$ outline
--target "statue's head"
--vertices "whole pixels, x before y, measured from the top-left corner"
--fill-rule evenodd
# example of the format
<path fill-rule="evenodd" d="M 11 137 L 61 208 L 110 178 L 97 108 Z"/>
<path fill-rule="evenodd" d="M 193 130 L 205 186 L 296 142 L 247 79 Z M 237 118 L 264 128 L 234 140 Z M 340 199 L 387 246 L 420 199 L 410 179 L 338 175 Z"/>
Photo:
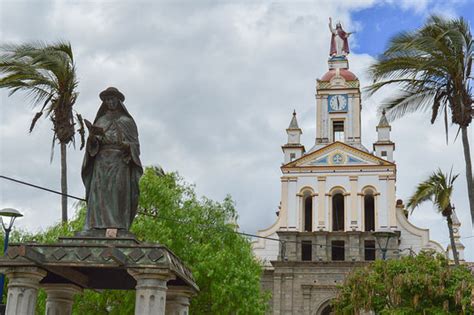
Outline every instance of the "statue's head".
<path fill-rule="evenodd" d="M 340 22 L 339 21 L 336 25 L 336 28 L 338 28 L 342 29 L 342 26 Z"/>
<path fill-rule="evenodd" d="M 113 111 L 118 109 L 120 104 L 124 101 L 125 97 L 124 96 L 117 88 L 113 87 L 110 87 L 100 93 L 99 96 L 100 98 L 104 103 L 107 107 L 108 110 L 112 110 Z"/>

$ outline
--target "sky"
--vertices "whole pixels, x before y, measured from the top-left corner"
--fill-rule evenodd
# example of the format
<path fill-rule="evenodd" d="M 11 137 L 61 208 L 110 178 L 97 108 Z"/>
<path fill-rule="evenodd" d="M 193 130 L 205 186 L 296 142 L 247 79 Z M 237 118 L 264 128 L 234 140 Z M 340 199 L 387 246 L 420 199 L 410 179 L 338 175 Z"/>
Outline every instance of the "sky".
<path fill-rule="evenodd" d="M 198 194 L 220 201 L 229 193 L 235 201 L 241 230 L 252 234 L 273 224 L 280 197 L 280 167 L 283 157 L 281 146 L 287 140 L 285 131 L 295 108 L 303 133 L 302 142 L 308 150 L 315 142 L 315 80 L 326 72 L 330 36 L 327 24 L 329 17 L 341 21 L 346 30 L 357 32 L 351 36 L 349 61 L 351 70 L 360 78 L 362 88 L 370 83 L 365 70 L 385 48 L 389 39 L 398 32 L 418 28 L 432 12 L 454 18 L 461 15 L 473 23 L 474 1 L 445 1 L 424 0 L 296 1 L 20 1 L 0 0 L 0 43 L 69 40 L 73 47 L 79 80 L 79 96 L 75 109 L 91 121 L 100 105 L 98 94 L 108 86 L 116 86 L 126 95 L 125 104 L 137 123 L 140 135 L 141 159 L 144 165 L 161 165 L 165 171 L 177 171 L 189 182 L 195 184 Z M 397 165 L 397 198 L 406 200 L 418 184 L 437 168 L 462 174 L 456 182 L 453 199 L 462 226 L 461 231 L 468 259 L 474 261 L 474 240 L 468 206 L 462 145 L 460 139 L 454 142 L 456 127 L 451 127 L 449 145 L 445 143 L 442 122 L 430 123 L 423 112 L 392 122 L 392 139 L 396 144 L 395 158 Z M 54 189 L 60 190 L 59 147 L 55 149 L 52 164 L 50 158 L 52 134 L 50 121 L 41 118 L 32 134 L 27 133 L 35 109 L 21 94 L 9 97 L 7 91 L 0 91 L 0 174 Z M 17 227 L 34 233 L 60 221 L 60 197 L 48 193 L 2 180 L 0 184 L 0 208 L 13 207 L 23 212 L 25 217 L 17 221 Z M 449 239 L 445 220 L 435 211 L 429 202 L 414 211 L 409 220 L 417 226 L 430 229 L 432 238 L 446 246 Z M 384 98 L 384 94 L 368 97 L 363 93 L 362 142 L 369 149 L 376 138 L 377 106 Z M 85 194 L 80 175 L 83 152 L 70 146 L 68 153 L 69 194 L 81 197 Z M 74 203 L 70 201 L 69 214 L 74 215 Z M 469 133 L 472 148 L 474 141 L 472 126 Z"/>

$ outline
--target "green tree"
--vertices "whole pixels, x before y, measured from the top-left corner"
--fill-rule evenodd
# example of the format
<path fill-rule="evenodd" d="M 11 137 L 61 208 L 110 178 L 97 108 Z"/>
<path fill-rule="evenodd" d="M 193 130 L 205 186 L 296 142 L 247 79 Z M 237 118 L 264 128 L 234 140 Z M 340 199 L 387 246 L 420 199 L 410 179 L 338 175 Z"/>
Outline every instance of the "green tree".
<path fill-rule="evenodd" d="M 471 314 L 474 310 L 471 305 L 471 290 L 474 284 L 474 280 L 468 268 L 464 266 L 450 266 L 448 261 L 444 256 L 430 252 L 422 252 L 417 256 L 404 257 L 398 260 L 378 260 L 362 268 L 356 269 L 347 277 L 336 298 L 332 303 L 336 314 L 359 314 L 362 310 L 366 311 L 373 310 L 377 314 L 403 315 L 454 314 Z"/>
<path fill-rule="evenodd" d="M 67 167 L 66 148 L 69 143 L 74 141 L 74 137 L 76 133 L 75 120 L 80 124 L 78 131 L 81 137 L 82 147 L 84 142 L 84 131 L 82 119 L 78 113 L 74 117 L 73 110 L 78 94 L 76 90 L 78 84 L 71 45 L 65 42 L 60 42 L 50 45 L 42 43 L 11 45 L 5 45 L 0 48 L 0 87 L 8 89 L 10 95 L 20 91 L 25 92 L 35 106 L 41 106 L 40 110 L 34 117 L 31 123 L 29 131 L 32 131 L 38 119 L 45 113 L 51 120 L 53 124 L 53 145 L 58 141 L 60 145 L 61 159 L 61 191 L 63 195 L 61 200 L 62 212 L 62 223 L 67 222 Z"/>
<path fill-rule="evenodd" d="M 260 291 L 261 266 L 253 256 L 249 239 L 236 233 L 236 212 L 233 201 L 228 197 L 222 202 L 216 202 L 206 198 L 198 199 L 192 186 L 187 184 L 176 173 L 162 174 L 158 168 L 146 168 L 140 183 L 140 202 L 139 213 L 135 219 L 131 230 L 141 241 L 162 243 L 174 252 L 191 270 L 200 290 L 199 294 L 193 298 L 190 308 L 190 314 L 264 314 L 269 295 Z M 87 289 L 83 294 L 76 297 L 73 314 L 133 314 L 135 295 L 133 291 L 122 291 L 106 290 L 99 293 Z M 56 242 L 59 236 L 71 236 L 76 231 L 82 229 L 85 216 L 85 210 L 83 206 L 77 217 L 63 225 L 59 224 L 50 228 L 46 232 L 34 235 L 16 232 L 12 237 L 19 241 Z M 38 311 L 44 313 L 45 295 L 42 291 L 38 299 Z"/>
<path fill-rule="evenodd" d="M 439 169 L 431 175 L 428 179 L 420 183 L 413 194 L 409 199 L 407 206 L 412 211 L 422 203 L 426 201 L 431 200 L 435 206 L 437 211 L 443 215 L 446 218 L 448 227 L 450 240 L 454 261 L 456 265 L 459 265 L 459 260 L 454 237 L 452 222 L 453 207 L 451 203 L 451 199 L 454 182 L 458 176 L 458 174 L 453 176 L 451 171 L 447 176 Z"/>
<path fill-rule="evenodd" d="M 449 20 L 433 15 L 422 27 L 412 32 L 403 32 L 391 39 L 388 47 L 382 55 L 370 69 L 370 73 L 375 83 L 368 88 L 369 94 L 375 93 L 384 87 L 391 86 L 399 88 L 401 93 L 389 99 L 381 107 L 386 110 L 389 119 L 399 118 L 408 113 L 420 111 L 430 111 L 432 124 L 439 115 L 443 115 L 447 142 L 448 140 L 448 116 L 450 115 L 452 123 L 458 125 L 461 132 L 466 169 L 466 175 L 471 217 L 474 225 L 474 188 L 470 147 L 468 137 L 468 127 L 472 120 L 472 113 L 473 97 L 470 85 L 474 44 L 469 25 L 463 18 Z"/>

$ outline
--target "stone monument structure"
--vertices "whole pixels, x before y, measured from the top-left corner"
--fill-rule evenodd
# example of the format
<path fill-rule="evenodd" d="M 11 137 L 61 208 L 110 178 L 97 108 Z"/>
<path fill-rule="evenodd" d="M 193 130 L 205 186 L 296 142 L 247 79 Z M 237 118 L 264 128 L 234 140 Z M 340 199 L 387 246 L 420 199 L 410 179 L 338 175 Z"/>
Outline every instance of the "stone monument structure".
<path fill-rule="evenodd" d="M 100 93 L 100 97 L 103 102 L 93 123 L 86 121 L 89 133 L 82 171 L 82 177 L 86 189 L 87 215 L 84 229 L 73 237 L 61 237 L 56 244 L 43 244 L 33 243 L 11 244 L 5 256 L 0 259 L 0 271 L 9 279 L 6 311 L 6 315 L 34 315 L 38 289 L 43 288 L 47 294 L 46 307 L 46 314 L 71 314 L 75 294 L 80 294 L 85 289 L 105 289 L 136 290 L 135 315 L 168 314 L 187 315 L 191 298 L 199 290 L 193 279 L 191 272 L 169 249 L 162 245 L 139 242 L 129 230 L 137 210 L 139 193 L 138 183 L 143 171 L 139 157 L 140 151 L 136 124 L 124 105 L 125 96 L 117 89 L 111 87 Z"/>
<path fill-rule="evenodd" d="M 329 52 L 328 69 L 316 82 L 315 91 L 316 134 L 314 143 L 308 152 L 300 141 L 302 132 L 294 112 L 287 130 L 288 140 L 282 147 L 283 153 L 281 169 L 281 197 L 276 222 L 269 227 L 258 232 L 262 238 L 252 244 L 254 253 L 260 259 L 265 269 L 261 281 L 263 288 L 272 292 L 269 314 L 307 314 L 326 315 L 331 313 L 330 301 L 336 296 L 337 287 L 354 267 L 361 266 L 372 260 L 385 258 L 390 259 L 424 250 L 444 251 L 440 244 L 430 240 L 428 230 L 419 228 L 409 222 L 402 202 L 396 198 L 397 165 L 394 158 L 395 144 L 390 137 L 391 127 L 383 112 L 376 128 L 378 137 L 370 152 L 362 142 L 361 116 L 363 107 L 359 79 L 349 68 L 349 34 L 344 31 L 339 22 L 334 30 L 330 18 L 331 43 Z M 383 233 L 392 237 L 382 240 L 376 238 Z"/>

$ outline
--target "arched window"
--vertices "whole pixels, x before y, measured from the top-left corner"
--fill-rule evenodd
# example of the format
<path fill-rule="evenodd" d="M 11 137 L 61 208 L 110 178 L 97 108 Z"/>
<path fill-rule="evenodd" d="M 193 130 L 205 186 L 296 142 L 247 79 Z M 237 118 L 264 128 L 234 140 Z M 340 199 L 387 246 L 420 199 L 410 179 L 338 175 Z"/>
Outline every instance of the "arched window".
<path fill-rule="evenodd" d="M 334 194 L 332 198 L 332 221 L 333 231 L 344 231 L 344 223 L 345 219 L 344 214 L 344 197 L 342 193 L 338 192 L 338 193 Z"/>
<path fill-rule="evenodd" d="M 303 208 L 304 206 L 304 231 L 312 231 L 312 220 L 313 222 L 312 214 L 313 210 L 312 209 L 312 197 L 311 192 L 307 191 L 303 194 L 303 199 L 304 203 Z"/>
<path fill-rule="evenodd" d="M 366 190 L 364 196 L 364 230 L 367 231 L 374 231 L 375 229 L 375 202 L 374 195 L 372 190 Z"/>

